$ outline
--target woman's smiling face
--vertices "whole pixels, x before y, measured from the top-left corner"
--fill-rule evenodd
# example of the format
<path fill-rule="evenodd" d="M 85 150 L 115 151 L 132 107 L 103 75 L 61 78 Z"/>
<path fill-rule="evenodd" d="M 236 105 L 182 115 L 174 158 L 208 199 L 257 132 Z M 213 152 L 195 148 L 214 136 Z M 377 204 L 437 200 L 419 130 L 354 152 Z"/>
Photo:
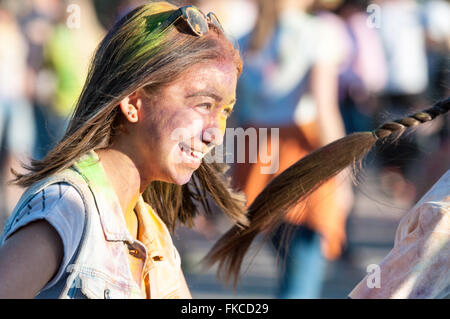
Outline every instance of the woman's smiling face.
<path fill-rule="evenodd" d="M 130 128 L 131 138 L 130 142 L 133 146 L 134 159 L 140 170 L 145 180 L 158 180 L 182 185 L 189 181 L 193 173 L 200 165 L 204 156 L 215 146 L 222 144 L 226 126 L 226 121 L 232 111 L 236 98 L 237 70 L 234 62 L 218 61 L 213 60 L 203 63 L 195 64 L 184 72 L 178 79 L 168 85 L 159 88 L 156 92 L 148 93 L 142 88 L 136 94 L 136 100 L 140 100 L 140 105 L 137 109 L 137 120 Z"/>

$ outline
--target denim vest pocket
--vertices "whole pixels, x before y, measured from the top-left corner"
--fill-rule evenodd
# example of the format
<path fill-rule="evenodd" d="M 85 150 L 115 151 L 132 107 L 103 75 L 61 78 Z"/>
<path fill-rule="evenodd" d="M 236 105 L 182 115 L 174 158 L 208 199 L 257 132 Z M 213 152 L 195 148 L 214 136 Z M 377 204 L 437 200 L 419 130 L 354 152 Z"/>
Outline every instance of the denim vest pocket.
<path fill-rule="evenodd" d="M 95 275 L 88 275 L 83 273 L 79 273 L 77 277 L 77 293 L 72 297 L 76 298 L 101 299 L 128 299 L 134 295 L 133 291 L 135 290 L 132 285 L 132 283 L 119 283 L 115 282 L 112 278 L 107 277 L 102 274 L 101 276 Z"/>

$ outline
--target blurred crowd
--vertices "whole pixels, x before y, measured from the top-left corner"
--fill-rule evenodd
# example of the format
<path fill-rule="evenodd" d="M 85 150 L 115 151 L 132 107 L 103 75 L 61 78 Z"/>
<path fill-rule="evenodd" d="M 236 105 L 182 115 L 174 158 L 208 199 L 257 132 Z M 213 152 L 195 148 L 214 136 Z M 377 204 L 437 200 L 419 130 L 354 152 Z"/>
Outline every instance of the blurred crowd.
<path fill-rule="evenodd" d="M 177 4 L 195 4 L 205 12 L 214 11 L 231 39 L 239 46 L 244 62 L 244 71 L 238 85 L 238 100 L 230 127 L 280 127 L 279 158 L 279 171 L 272 176 L 257 176 L 258 163 L 251 166 L 235 166 L 236 185 L 246 192 L 250 202 L 272 177 L 312 150 L 346 134 L 373 129 L 383 122 L 427 107 L 441 98 L 450 95 L 450 2 L 442 0 L 417 1 L 413 0 L 178 0 Z M 128 10 L 145 1 L 131 0 L 0 0 L 0 110 L 1 176 L 0 195 L 1 225 L 15 204 L 22 190 L 6 183 L 13 177 L 9 169 L 22 170 L 21 165 L 44 157 L 62 136 L 85 79 L 92 53 L 108 28 Z M 319 197 L 319 202 L 328 192 L 335 195 L 323 207 L 298 217 L 292 212 L 284 224 L 296 227 L 291 256 L 295 261 L 284 260 L 289 281 L 281 283 L 279 297 L 318 297 L 323 269 L 324 259 L 338 259 L 345 236 L 345 220 L 352 207 L 352 192 L 339 177 Z M 403 138 L 393 147 L 386 145 L 374 157 L 373 163 L 383 187 L 395 200 L 413 203 L 447 170 L 450 162 L 450 122 L 448 117 L 443 117 Z M 312 216 L 319 216 L 330 222 L 325 225 Z M 274 235 L 273 240 L 276 247 L 280 247 L 280 238 Z M 331 207 L 337 219 L 327 219 Z M 289 262 L 299 263 L 291 268 Z M 207 228 L 207 222 L 199 221 Z"/>

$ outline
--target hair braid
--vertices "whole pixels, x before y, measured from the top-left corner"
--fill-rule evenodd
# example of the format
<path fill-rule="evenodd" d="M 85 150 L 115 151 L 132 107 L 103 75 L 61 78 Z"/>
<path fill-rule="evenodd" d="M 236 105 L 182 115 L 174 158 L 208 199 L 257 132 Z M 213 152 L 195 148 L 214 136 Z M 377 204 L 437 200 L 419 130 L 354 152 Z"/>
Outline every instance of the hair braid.
<path fill-rule="evenodd" d="M 436 103 L 430 108 L 426 110 L 416 113 L 401 119 L 390 122 L 385 123 L 381 126 L 373 131 L 374 136 L 378 139 L 380 138 L 382 139 L 388 137 L 392 134 L 395 134 L 397 138 L 401 136 L 404 131 L 410 127 L 416 126 L 423 123 L 428 122 L 432 120 L 438 116 L 444 114 L 450 110 L 450 97 L 447 98 Z"/>

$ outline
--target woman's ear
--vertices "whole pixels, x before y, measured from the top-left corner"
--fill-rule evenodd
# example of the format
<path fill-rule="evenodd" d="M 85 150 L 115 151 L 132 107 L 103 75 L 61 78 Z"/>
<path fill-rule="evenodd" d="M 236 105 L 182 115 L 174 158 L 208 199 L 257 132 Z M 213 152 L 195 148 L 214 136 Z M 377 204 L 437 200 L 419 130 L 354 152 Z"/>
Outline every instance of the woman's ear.
<path fill-rule="evenodd" d="M 139 119 L 139 115 L 142 104 L 142 101 L 137 92 L 135 92 L 120 101 L 120 108 L 125 117 L 128 121 L 132 123 L 136 123 Z"/>

